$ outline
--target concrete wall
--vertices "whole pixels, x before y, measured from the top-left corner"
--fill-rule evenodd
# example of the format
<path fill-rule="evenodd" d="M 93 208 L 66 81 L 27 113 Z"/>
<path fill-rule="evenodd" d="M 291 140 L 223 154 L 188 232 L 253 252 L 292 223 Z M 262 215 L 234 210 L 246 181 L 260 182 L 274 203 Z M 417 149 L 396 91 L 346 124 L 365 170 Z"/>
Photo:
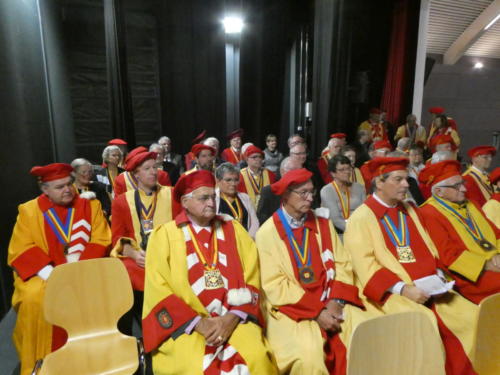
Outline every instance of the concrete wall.
<path fill-rule="evenodd" d="M 495 131 L 500 132 L 500 59 L 489 59 L 464 56 L 454 65 L 442 65 L 442 55 L 428 55 L 437 60 L 424 87 L 423 108 L 423 117 L 421 123 L 427 127 L 430 122 L 430 115 L 427 111 L 430 106 L 443 106 L 446 110 L 446 114 L 454 118 L 458 124 L 459 134 L 462 140 L 461 153 L 464 157 L 468 149 L 477 145 L 486 144 L 491 145 L 493 141 L 493 135 Z M 474 64 L 480 60 L 485 66 L 481 69 L 473 69 Z M 494 166 L 499 166 L 499 159 L 497 154 Z"/>

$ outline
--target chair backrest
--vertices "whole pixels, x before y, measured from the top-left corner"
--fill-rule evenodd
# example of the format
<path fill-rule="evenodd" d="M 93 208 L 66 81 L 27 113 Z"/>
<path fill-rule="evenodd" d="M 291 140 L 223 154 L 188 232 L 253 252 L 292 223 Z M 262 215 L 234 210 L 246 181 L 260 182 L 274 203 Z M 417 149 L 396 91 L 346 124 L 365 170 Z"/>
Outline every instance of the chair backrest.
<path fill-rule="evenodd" d="M 481 375 L 496 375 L 500 374 L 500 325 L 499 321 L 500 315 L 500 292 L 481 301 L 479 308 L 478 319 L 475 332 L 475 343 L 473 353 L 473 366 L 477 373 Z"/>
<path fill-rule="evenodd" d="M 403 312 L 379 317 L 363 322 L 354 331 L 349 348 L 347 375 L 381 374 L 388 375 L 419 375 L 423 374 L 430 375 L 445 375 L 444 355 L 440 338 L 438 333 L 427 316 L 420 312 Z"/>
<path fill-rule="evenodd" d="M 131 308 L 133 303 L 133 294 L 128 274 L 121 261 L 115 258 L 102 258 L 69 263 L 56 267 L 48 280 L 45 294 L 44 307 L 45 318 L 50 323 L 64 328 L 68 334 L 68 341 L 63 347 L 45 357 L 40 374 L 59 374 L 84 375 L 109 373 L 118 374 L 133 374 L 138 367 L 138 355 L 136 339 L 118 332 L 117 325 L 119 318 Z"/>

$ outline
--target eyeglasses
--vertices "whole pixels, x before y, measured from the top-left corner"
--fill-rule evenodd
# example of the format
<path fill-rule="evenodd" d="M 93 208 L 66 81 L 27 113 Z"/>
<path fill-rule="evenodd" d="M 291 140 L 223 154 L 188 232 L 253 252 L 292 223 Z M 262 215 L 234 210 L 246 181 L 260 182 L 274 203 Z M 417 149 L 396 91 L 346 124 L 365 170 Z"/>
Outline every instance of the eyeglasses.
<path fill-rule="evenodd" d="M 307 199 L 310 195 L 312 199 L 313 198 L 315 197 L 317 192 L 316 191 L 315 189 L 311 191 L 302 191 L 292 190 L 290 189 L 289 191 L 293 192 L 300 196 L 303 199 Z"/>
<path fill-rule="evenodd" d="M 352 171 L 352 167 L 348 166 L 350 167 L 338 168 L 336 168 L 336 172 L 350 172 Z"/>
<path fill-rule="evenodd" d="M 239 178 L 223 178 L 222 180 L 227 183 L 237 183 L 235 184 L 239 183 Z"/>
<path fill-rule="evenodd" d="M 465 181 L 462 180 L 462 181 L 455 184 L 449 185 L 442 185 L 437 187 L 446 188 L 451 188 L 457 190 L 458 190 L 463 186 L 465 185 Z"/>

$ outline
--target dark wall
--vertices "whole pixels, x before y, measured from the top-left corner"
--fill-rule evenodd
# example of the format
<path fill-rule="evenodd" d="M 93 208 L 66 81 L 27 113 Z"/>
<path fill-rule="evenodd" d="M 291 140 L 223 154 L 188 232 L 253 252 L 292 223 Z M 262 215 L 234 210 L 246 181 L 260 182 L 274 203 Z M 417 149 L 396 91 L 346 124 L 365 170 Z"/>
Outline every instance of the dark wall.
<path fill-rule="evenodd" d="M 486 144 L 492 144 L 493 132 L 500 131 L 499 121 L 500 117 L 500 59 L 479 58 L 464 56 L 455 65 L 442 65 L 442 55 L 429 55 L 436 61 L 424 88 L 422 124 L 427 126 L 430 122 L 430 115 L 427 110 L 433 106 L 443 106 L 446 110 L 446 114 L 454 118 L 457 123 L 462 143 L 461 147 L 461 154 L 465 155 L 468 149 L 477 145 Z M 481 69 L 473 69 L 474 64 L 480 60 L 485 66 Z"/>

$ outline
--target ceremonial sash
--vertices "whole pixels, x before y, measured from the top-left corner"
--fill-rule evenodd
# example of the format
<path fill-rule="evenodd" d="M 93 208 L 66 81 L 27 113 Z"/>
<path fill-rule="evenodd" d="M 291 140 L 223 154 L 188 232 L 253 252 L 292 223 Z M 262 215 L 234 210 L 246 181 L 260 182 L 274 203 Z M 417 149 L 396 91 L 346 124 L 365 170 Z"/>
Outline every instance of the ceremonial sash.
<path fill-rule="evenodd" d="M 471 175 L 474 180 L 478 186 L 486 201 L 488 201 L 491 197 L 493 193 L 493 189 L 489 181 L 488 177 L 481 174 L 482 175 L 480 175 L 475 171 L 471 168 L 470 168 L 464 173 L 464 177 L 466 175 Z M 484 180 L 488 179 L 488 181 Z"/>
<path fill-rule="evenodd" d="M 46 224 L 46 235 L 48 238 L 53 237 L 60 243 L 64 250 L 64 255 L 73 257 L 73 260 L 78 260 L 80 254 L 84 251 L 86 246 L 90 239 L 91 231 L 91 219 L 90 210 L 85 210 L 83 206 L 89 201 L 79 199 L 74 205 L 68 209 L 67 215 L 64 221 L 60 218 L 56 211 L 53 207 L 43 212 L 44 220 Z"/>
<path fill-rule="evenodd" d="M 134 190 L 136 190 L 138 187 L 136 178 L 132 175 L 132 173 L 126 171 L 125 173 L 124 171 L 124 178 L 126 185 L 127 191 Z"/>
<path fill-rule="evenodd" d="M 241 153 L 236 154 L 232 148 L 233 147 L 229 147 L 230 151 L 232 154 L 236 162 L 236 164 L 240 162 L 241 158 Z"/>
<path fill-rule="evenodd" d="M 259 181 L 255 181 L 255 179 L 251 174 L 247 167 L 240 171 L 245 185 L 246 191 L 255 207 L 257 207 L 258 201 L 260 197 L 260 193 L 263 186 L 266 186 L 270 184 L 269 172 L 265 169 L 261 170 L 261 175 Z"/>
<path fill-rule="evenodd" d="M 235 248 L 230 252 L 228 247 L 223 248 L 227 237 L 219 220 L 215 220 L 210 235 L 202 234 L 203 230 L 196 235 L 189 224 L 182 226 L 186 247 L 188 278 L 192 290 L 206 309 L 209 315 L 213 317 L 222 316 L 226 314 L 230 308 L 227 299 L 228 290 L 243 286 L 243 271 Z M 206 345 L 203 361 L 203 371 L 204 375 L 241 374 L 250 374 L 243 358 L 232 345 L 226 342 L 217 346 Z M 219 270 L 220 284 L 210 286 L 206 285 L 207 277 L 206 270 Z M 204 236 L 206 243 L 212 243 L 212 256 L 209 261 L 201 249 Z"/>
<path fill-rule="evenodd" d="M 449 203 L 433 195 L 427 202 L 437 209 L 440 213 L 444 215 L 458 234 L 468 250 L 481 255 L 493 254 L 499 250 L 489 251 L 484 249 L 480 244 L 480 240 L 486 240 L 495 247 L 497 241 L 495 232 L 487 221 L 482 212 L 477 209 L 475 205 L 470 202 L 466 202 L 467 217 L 464 217 L 453 208 Z"/>
<path fill-rule="evenodd" d="M 345 193 L 346 197 L 344 200 L 344 195 L 340 189 L 335 181 L 332 181 L 332 185 L 338 196 L 341 207 L 342 214 L 344 218 L 344 221 L 348 219 L 350 215 L 350 193 L 349 188 L 347 189 L 346 194 Z"/>
<path fill-rule="evenodd" d="M 233 218 L 235 219 L 242 224 L 243 219 L 244 211 L 242 207 L 242 202 L 241 204 L 240 200 L 237 195 L 235 196 L 234 201 L 236 204 L 236 209 L 233 205 L 226 197 L 221 191 L 220 197 L 226 202 L 228 206 L 231 211 Z"/>
<path fill-rule="evenodd" d="M 384 229 L 388 235 L 397 252 L 399 263 L 412 263 L 416 262 L 413 252 L 410 246 L 410 235 L 408 230 L 408 226 L 406 216 L 402 211 L 398 211 L 398 225 L 396 226 L 393 222 L 391 218 L 386 214 L 381 220 L 382 225 Z"/>

